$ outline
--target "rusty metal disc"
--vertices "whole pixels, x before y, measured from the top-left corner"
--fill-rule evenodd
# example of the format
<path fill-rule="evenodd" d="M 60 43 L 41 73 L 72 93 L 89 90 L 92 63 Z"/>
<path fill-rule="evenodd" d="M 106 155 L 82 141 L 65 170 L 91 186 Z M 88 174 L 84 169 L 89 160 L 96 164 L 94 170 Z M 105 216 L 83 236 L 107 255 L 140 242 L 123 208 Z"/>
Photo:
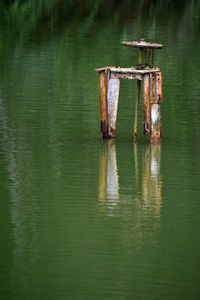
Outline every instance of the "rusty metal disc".
<path fill-rule="evenodd" d="M 134 47 L 144 49 L 144 48 L 149 49 L 159 49 L 163 48 L 163 45 L 162 44 L 147 42 L 143 39 L 139 40 L 141 41 L 136 41 L 122 42 L 122 45 L 130 47 Z"/>

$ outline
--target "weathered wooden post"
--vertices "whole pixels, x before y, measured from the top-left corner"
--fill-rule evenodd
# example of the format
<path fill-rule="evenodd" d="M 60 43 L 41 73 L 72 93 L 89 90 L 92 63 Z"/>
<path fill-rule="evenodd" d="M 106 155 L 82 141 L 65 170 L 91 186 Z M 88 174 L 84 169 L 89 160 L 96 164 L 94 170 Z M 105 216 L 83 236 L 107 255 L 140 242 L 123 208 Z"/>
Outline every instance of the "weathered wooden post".
<path fill-rule="evenodd" d="M 118 103 L 120 84 L 120 79 L 116 78 L 111 78 L 110 75 L 110 68 L 113 68 L 111 67 L 106 67 L 104 68 L 97 69 L 95 70 L 99 72 L 99 82 L 100 104 L 100 120 L 101 118 L 100 124 L 102 136 L 104 138 L 112 138 L 115 136 L 116 124 L 117 117 Z"/>
<path fill-rule="evenodd" d="M 139 102 L 140 97 L 141 81 L 139 80 L 137 80 L 137 93 L 136 104 L 135 115 L 134 130 L 134 140 L 136 143 L 137 135 L 137 128 L 138 118 Z M 142 63 L 143 49 L 141 48 L 140 47 L 139 63 L 139 65 L 142 65 Z"/>
<path fill-rule="evenodd" d="M 99 75 L 99 85 L 100 103 L 100 127 L 101 133 L 103 138 L 106 138 L 108 133 L 108 122 L 107 103 L 107 81 L 108 73 L 107 68 L 101 68 L 103 69 L 98 69 Z"/>
<path fill-rule="evenodd" d="M 160 44 L 147 42 L 142 39 L 140 41 L 122 42 L 122 45 L 130 47 L 135 47 L 140 49 L 139 62 L 135 67 L 127 68 L 106 67 L 95 70 L 99 72 L 100 109 L 101 128 L 102 138 L 112 138 L 115 136 L 117 115 L 120 84 L 120 79 L 136 79 L 138 83 L 134 127 L 133 137 L 135 142 L 137 137 L 137 130 L 138 114 L 141 85 L 141 81 L 143 81 L 143 134 L 150 136 L 150 142 L 156 142 L 160 141 L 161 135 L 161 112 L 160 105 L 162 101 L 162 79 L 160 70 L 154 66 L 154 49 L 160 49 L 164 47 Z M 145 59 L 143 64 L 142 58 L 145 50 Z"/>
<path fill-rule="evenodd" d="M 118 105 L 119 92 L 120 84 L 120 79 L 114 79 L 110 78 L 108 81 L 108 90 L 107 97 L 108 115 L 108 138 L 112 138 L 115 136 L 116 126 L 117 115 Z"/>
<path fill-rule="evenodd" d="M 152 73 L 150 76 L 150 83 L 151 90 L 150 88 L 151 94 L 151 142 L 156 142 L 160 141 L 161 135 L 161 111 L 160 104 L 161 104 L 163 100 L 162 95 L 162 79 L 161 72 L 155 72 L 157 73 Z"/>

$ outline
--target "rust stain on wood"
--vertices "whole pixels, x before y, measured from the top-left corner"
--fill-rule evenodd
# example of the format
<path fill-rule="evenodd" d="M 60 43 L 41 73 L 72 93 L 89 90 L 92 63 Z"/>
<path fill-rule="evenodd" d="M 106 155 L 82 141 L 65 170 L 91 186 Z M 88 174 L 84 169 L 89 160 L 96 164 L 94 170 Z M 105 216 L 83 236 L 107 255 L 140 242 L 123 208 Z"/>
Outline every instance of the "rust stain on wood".
<path fill-rule="evenodd" d="M 136 74 L 126 73 L 127 74 L 123 73 L 115 72 L 111 72 L 111 78 L 122 79 L 127 79 L 134 80 L 139 79 L 137 80 L 142 80 L 142 76 L 139 74 L 140 75 Z"/>
<path fill-rule="evenodd" d="M 156 87 L 157 93 L 158 103 L 162 103 L 163 101 L 162 86 L 162 76 L 161 72 L 157 72 L 156 75 Z"/>
<path fill-rule="evenodd" d="M 163 102 L 162 87 L 162 79 L 161 72 L 150 73 L 151 87 L 150 85 L 151 91 L 151 103 L 161 103 Z"/>
<path fill-rule="evenodd" d="M 107 137 L 108 129 L 108 124 L 107 105 L 107 71 L 105 70 L 101 70 L 99 73 L 99 84 L 100 102 L 100 126 L 102 137 L 105 138 Z"/>

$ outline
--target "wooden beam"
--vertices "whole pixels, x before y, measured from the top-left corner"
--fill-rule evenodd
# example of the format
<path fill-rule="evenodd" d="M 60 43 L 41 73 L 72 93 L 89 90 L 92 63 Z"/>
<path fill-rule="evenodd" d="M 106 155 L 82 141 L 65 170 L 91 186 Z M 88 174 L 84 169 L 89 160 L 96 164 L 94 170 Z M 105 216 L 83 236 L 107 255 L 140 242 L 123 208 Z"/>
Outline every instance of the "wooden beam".
<path fill-rule="evenodd" d="M 108 136 L 109 138 L 113 138 L 115 135 L 116 125 L 117 115 L 118 103 L 120 84 L 120 79 L 114 79 L 110 78 L 108 81 L 108 91 L 107 96 L 108 114 Z"/>
<path fill-rule="evenodd" d="M 151 109 L 150 92 L 150 78 L 149 74 L 145 74 L 143 77 L 143 134 L 146 135 L 150 136 L 151 130 Z"/>

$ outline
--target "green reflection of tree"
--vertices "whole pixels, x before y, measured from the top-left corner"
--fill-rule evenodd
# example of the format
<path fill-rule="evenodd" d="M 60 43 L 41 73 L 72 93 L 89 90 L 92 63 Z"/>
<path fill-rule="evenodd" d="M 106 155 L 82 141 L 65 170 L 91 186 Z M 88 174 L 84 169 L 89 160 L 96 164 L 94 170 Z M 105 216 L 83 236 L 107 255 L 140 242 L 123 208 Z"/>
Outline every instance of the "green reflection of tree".
<path fill-rule="evenodd" d="M 21 34 L 21 31 L 32 33 L 34 31 L 42 28 L 51 31 L 58 27 L 62 26 L 70 20 L 84 19 L 89 22 L 100 19 L 107 19 L 115 15 L 116 11 L 120 11 L 121 22 L 125 23 L 126 19 L 137 18 L 139 26 L 141 20 L 136 16 L 150 16 L 150 21 L 151 27 L 155 25 L 155 22 L 161 22 L 165 25 L 169 18 L 174 21 L 169 23 L 173 29 L 173 24 L 179 26 L 179 20 L 182 20 L 183 29 L 188 13 L 193 16 L 199 9 L 199 5 L 198 1 L 192 0 L 172 1 L 174 0 L 162 1 L 148 1 L 112 0 L 108 1 L 102 0 L 95 0 L 97 1 L 87 0 L 83 1 L 77 0 L 25 0 L 13 0 L 7 1 L 3 0 L 0 5 L 1 24 L 6 24 L 12 26 Z"/>

